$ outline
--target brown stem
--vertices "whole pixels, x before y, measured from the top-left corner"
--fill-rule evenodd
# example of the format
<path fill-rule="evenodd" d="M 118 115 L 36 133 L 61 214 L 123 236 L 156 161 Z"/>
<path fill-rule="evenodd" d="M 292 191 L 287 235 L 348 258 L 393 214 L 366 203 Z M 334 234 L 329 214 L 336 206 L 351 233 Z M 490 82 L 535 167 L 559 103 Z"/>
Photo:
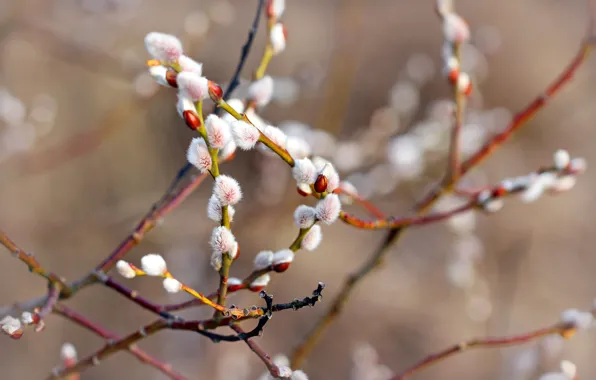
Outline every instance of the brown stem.
<path fill-rule="evenodd" d="M 337 317 L 343 308 L 356 284 L 374 269 L 380 266 L 389 249 L 403 234 L 405 228 L 398 228 L 389 231 L 381 244 L 373 253 L 367 262 L 358 270 L 350 275 L 333 301 L 330 309 L 317 323 L 295 350 L 291 359 L 292 369 L 301 367 L 306 357 L 318 341 L 325 330 Z M 558 93 L 564 86 L 570 82 L 574 75 L 588 56 L 592 47 L 589 39 L 581 47 L 579 51 L 569 64 L 559 76 L 546 90 L 543 95 L 539 96 L 514 117 L 506 130 L 489 141 L 475 154 L 464 162 L 461 167 L 462 176 L 489 156 L 544 107 L 547 101 Z M 452 189 L 454 185 L 452 181 L 446 180 L 429 192 L 417 206 L 418 213 L 423 214 L 444 194 Z"/>
<path fill-rule="evenodd" d="M 91 331 L 99 336 L 108 340 L 119 340 L 122 339 L 118 336 L 97 324 L 91 321 L 81 314 L 70 308 L 61 304 L 59 304 L 54 307 L 54 313 L 55 313 Z M 171 379 L 182 380 L 187 378 L 173 370 L 170 364 L 161 361 L 148 354 L 134 345 L 130 345 L 127 350 L 140 361 L 157 369 Z"/>
<path fill-rule="evenodd" d="M 394 377 L 390 380 L 401 380 L 454 355 L 473 348 L 495 348 L 526 343 L 549 335 L 560 335 L 564 337 L 570 337 L 575 333 L 576 327 L 570 324 L 560 323 L 553 326 L 518 335 L 503 337 L 490 337 L 470 340 L 465 342 L 459 343 L 426 357 L 420 361 Z"/>

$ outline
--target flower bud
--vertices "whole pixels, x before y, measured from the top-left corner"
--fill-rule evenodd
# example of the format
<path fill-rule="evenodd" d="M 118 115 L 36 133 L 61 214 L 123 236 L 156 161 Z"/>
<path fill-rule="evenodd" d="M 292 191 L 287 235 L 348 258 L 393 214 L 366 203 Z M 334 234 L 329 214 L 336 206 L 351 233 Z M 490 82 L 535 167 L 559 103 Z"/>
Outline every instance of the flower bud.
<path fill-rule="evenodd" d="M 328 180 L 326 176 L 322 174 L 319 174 L 315 182 L 314 187 L 314 188 L 316 192 L 321 193 L 325 192 L 327 189 L 328 184 Z"/>
<path fill-rule="evenodd" d="M 286 249 L 279 251 L 274 254 L 272 259 L 272 263 L 274 271 L 281 273 L 286 271 L 289 267 L 295 256 L 294 252 L 289 249 Z"/>
<path fill-rule="evenodd" d="M 218 103 L 222 100 L 223 96 L 223 91 L 221 87 L 216 83 L 212 81 L 208 81 L 208 91 L 209 95 L 213 102 Z"/>
<path fill-rule="evenodd" d="M 186 125 L 192 130 L 198 130 L 201 126 L 201 122 L 198 116 L 194 111 L 186 110 L 187 111 L 183 111 L 183 115 Z"/>

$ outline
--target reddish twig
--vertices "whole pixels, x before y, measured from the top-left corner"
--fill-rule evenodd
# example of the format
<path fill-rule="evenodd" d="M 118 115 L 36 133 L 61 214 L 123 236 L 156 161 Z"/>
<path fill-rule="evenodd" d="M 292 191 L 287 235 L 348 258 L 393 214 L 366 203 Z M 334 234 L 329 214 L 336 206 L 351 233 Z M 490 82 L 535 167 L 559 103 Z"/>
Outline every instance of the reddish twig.
<path fill-rule="evenodd" d="M 121 338 L 111 332 L 91 321 L 84 316 L 62 304 L 59 304 L 54 307 L 54 313 L 55 313 L 91 331 L 99 336 L 108 340 L 120 340 Z M 170 364 L 161 361 L 148 354 L 134 345 L 130 345 L 125 349 L 127 350 L 140 361 L 157 369 L 172 379 L 183 380 L 187 378 L 172 369 Z"/>
<path fill-rule="evenodd" d="M 53 273 L 48 271 L 43 267 L 42 267 L 33 254 L 27 253 L 16 245 L 4 232 L 0 230 L 0 243 L 17 258 L 21 261 L 26 264 L 30 271 L 43 277 L 51 283 L 57 283 L 62 287 L 67 289 L 66 281 L 65 279 Z"/>
<path fill-rule="evenodd" d="M 374 269 L 381 265 L 391 246 L 402 236 L 405 228 L 399 227 L 389 231 L 378 248 L 373 253 L 367 261 L 356 271 L 348 276 L 339 293 L 333 301 L 329 310 L 325 313 L 295 350 L 291 359 L 292 368 L 301 367 L 307 355 L 318 341 L 325 330 L 333 323 L 347 302 L 355 286 Z M 462 176 L 489 156 L 544 107 L 548 100 L 556 95 L 565 85 L 569 83 L 577 71 L 585 61 L 591 50 L 593 42 L 589 39 L 582 44 L 579 51 L 570 63 L 552 84 L 546 90 L 543 95 L 539 96 L 515 116 L 505 131 L 495 136 L 476 153 L 462 164 L 461 171 Z M 423 214 L 443 195 L 452 189 L 455 184 L 448 178 L 430 191 L 416 207 L 419 213 Z"/>
<path fill-rule="evenodd" d="M 355 216 L 342 211 L 340 214 L 340 218 L 346 223 L 352 226 L 362 229 L 393 229 L 414 226 L 426 225 L 445 220 L 455 215 L 465 212 L 473 210 L 477 203 L 475 202 L 469 202 L 463 205 L 448 211 L 427 215 L 420 215 L 411 217 L 395 218 L 391 217 L 386 219 L 370 220 L 372 221 L 363 220 Z"/>
<path fill-rule="evenodd" d="M 253 339 L 246 339 L 245 342 L 250 349 L 254 352 L 265 365 L 272 376 L 276 378 L 280 375 L 280 370 L 278 366 L 272 361 L 271 356 L 266 353 Z M 244 333 L 244 331 L 240 326 L 233 324 L 229 326 L 237 333 L 240 334 Z"/>
<path fill-rule="evenodd" d="M 454 355 L 472 348 L 495 348 L 526 343 L 550 335 L 560 335 L 566 338 L 571 337 L 576 331 L 576 326 L 568 323 L 559 323 L 553 326 L 536 330 L 523 334 L 505 337 L 491 337 L 475 339 L 457 344 L 436 353 L 430 355 L 394 377 L 390 380 L 401 380 Z"/>

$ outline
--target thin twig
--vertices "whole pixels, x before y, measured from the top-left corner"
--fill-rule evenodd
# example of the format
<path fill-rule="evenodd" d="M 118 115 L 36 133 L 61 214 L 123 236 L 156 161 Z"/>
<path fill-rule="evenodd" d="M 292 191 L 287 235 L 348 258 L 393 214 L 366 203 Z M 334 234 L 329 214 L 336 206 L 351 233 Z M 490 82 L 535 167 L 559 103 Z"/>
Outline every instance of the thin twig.
<path fill-rule="evenodd" d="M 332 324 L 344 307 L 355 286 L 374 269 L 381 265 L 390 248 L 403 234 L 405 228 L 399 227 L 388 232 L 379 246 L 359 269 L 348 276 L 339 293 L 333 301 L 330 309 L 315 325 L 295 350 L 291 358 L 291 368 L 301 367 L 306 357 L 321 337 L 324 331 Z M 546 90 L 543 95 L 539 96 L 514 117 L 505 131 L 495 136 L 476 153 L 462 164 L 461 171 L 462 176 L 485 159 L 513 135 L 517 131 L 530 120 L 546 105 L 547 101 L 556 95 L 565 85 L 569 83 L 577 71 L 585 61 L 591 51 L 592 45 L 591 40 L 587 40 L 581 47 L 579 51 L 569 64 L 559 76 Z M 454 184 L 450 181 L 446 181 L 430 191 L 416 207 L 419 214 L 425 214 L 438 199 L 453 188 Z"/>
<path fill-rule="evenodd" d="M 86 318 L 86 317 L 72 309 L 62 304 L 55 305 L 53 312 L 57 314 L 93 332 L 104 339 L 114 341 L 122 339 L 119 336 L 111 332 Z M 148 354 L 134 345 L 130 345 L 126 350 L 128 351 L 140 361 L 157 369 L 172 379 L 181 380 L 187 379 L 183 375 L 178 373 L 172 369 L 170 364 L 161 361 Z"/>
<path fill-rule="evenodd" d="M 402 380 L 409 376 L 450 357 L 458 353 L 461 353 L 469 349 L 476 348 L 495 348 L 526 343 L 550 335 L 560 335 L 564 337 L 570 337 L 575 333 L 576 329 L 575 325 L 567 323 L 559 323 L 553 326 L 536 330 L 523 334 L 505 337 L 490 337 L 478 339 L 474 339 L 454 345 L 446 349 L 430 355 L 394 377 L 390 380 Z"/>

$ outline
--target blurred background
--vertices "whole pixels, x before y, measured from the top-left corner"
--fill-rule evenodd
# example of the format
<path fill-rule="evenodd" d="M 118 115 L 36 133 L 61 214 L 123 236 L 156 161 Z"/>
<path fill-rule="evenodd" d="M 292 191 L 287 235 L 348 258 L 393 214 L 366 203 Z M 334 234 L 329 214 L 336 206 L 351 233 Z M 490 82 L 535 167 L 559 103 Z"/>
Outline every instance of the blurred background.
<path fill-rule="evenodd" d="M 144 34 L 154 30 L 179 35 L 189 55 L 204 63 L 204 74 L 223 85 L 230 79 L 255 12 L 257 0 L 19 0 L 0 0 L 0 227 L 24 249 L 33 252 L 44 266 L 72 280 L 85 274 L 113 250 L 162 193 L 184 160 L 191 134 L 175 111 L 175 91 L 157 87 L 145 71 Z M 572 191 L 527 205 L 511 198 L 497 215 L 466 214 L 446 223 L 411 230 L 393 249 L 386 265 L 361 283 L 338 321 L 329 329 L 303 368 L 312 379 L 383 380 L 432 352 L 474 336 L 512 334 L 550 325 L 568 308 L 589 309 L 595 295 L 594 174 L 589 170 Z M 284 19 L 289 35 L 287 51 L 273 59 L 268 73 L 275 78 L 275 101 L 261 114 L 264 119 L 310 141 L 315 153 L 335 160 L 340 173 L 389 215 L 404 215 L 444 171 L 449 125 L 449 86 L 441 72 L 442 31 L 431 0 L 288 0 Z M 457 11 L 469 21 L 473 38 L 464 51 L 464 65 L 473 77 L 475 92 L 469 103 L 463 146 L 465 155 L 476 150 L 487 138 L 503 129 L 514 113 L 541 92 L 576 53 L 587 25 L 584 0 L 457 0 Z M 329 306 L 347 274 L 363 263 L 385 233 L 360 231 L 339 223 L 323 228 L 323 243 L 315 253 L 300 252 L 288 273 L 273 276 L 269 289 L 279 303 L 309 295 L 320 280 L 327 284 L 324 301 L 316 307 L 275 315 L 259 342 L 269 354 L 289 354 Z M 593 120 L 596 115 L 594 61 L 590 59 L 570 86 L 502 150 L 464 179 L 468 184 L 481 185 L 524 174 L 551 163 L 553 151 L 562 147 L 590 162 L 595 158 Z M 238 206 L 233 228 L 243 253 L 232 269 L 233 276 L 247 275 L 258 250 L 287 248 L 296 235 L 291 213 L 304 199 L 297 195 L 284 163 L 256 152 L 241 152 L 223 170 L 239 179 L 246 197 Z M 534 379 L 566 358 L 577 364 L 581 378 L 596 376 L 594 332 L 587 332 L 565 342 L 555 337 L 521 347 L 468 352 L 418 374 L 412 379 Z M 206 294 L 216 288 L 218 277 L 209 265 L 208 237 L 212 227 L 205 210 L 211 186 L 206 184 L 170 215 L 127 256 L 133 263 L 149 252 L 162 253 L 176 276 Z M 194 334 L 165 331 L 141 342 L 139 346 L 193 379 L 257 379 L 264 371 L 261 361 L 243 344 L 214 344 Z M 82 358 L 102 346 L 102 339 L 56 316 L 49 316 L 44 333 L 27 332 L 21 340 L 0 339 L 0 379 L 42 379 L 58 364 L 61 344 L 73 342 Z M 153 316 L 105 288 L 94 285 L 65 303 L 122 336 L 153 320 Z M 45 283 L 8 254 L 1 254 L 0 304 L 9 304 L 44 294 Z M 82 379 L 161 379 L 165 376 L 122 352 L 83 373 Z M 143 278 L 123 281 L 157 303 L 170 303 L 186 299 L 184 295 L 166 295 L 157 279 Z M 265 41 L 264 18 L 242 77 L 248 80 L 259 61 Z M 233 296 L 236 305 L 250 305 L 261 302 L 254 293 Z M 201 307 L 180 314 L 197 320 L 212 315 Z M 437 207 L 450 207 L 458 200 L 448 199 Z M 345 208 L 363 215 L 356 205 Z"/>

